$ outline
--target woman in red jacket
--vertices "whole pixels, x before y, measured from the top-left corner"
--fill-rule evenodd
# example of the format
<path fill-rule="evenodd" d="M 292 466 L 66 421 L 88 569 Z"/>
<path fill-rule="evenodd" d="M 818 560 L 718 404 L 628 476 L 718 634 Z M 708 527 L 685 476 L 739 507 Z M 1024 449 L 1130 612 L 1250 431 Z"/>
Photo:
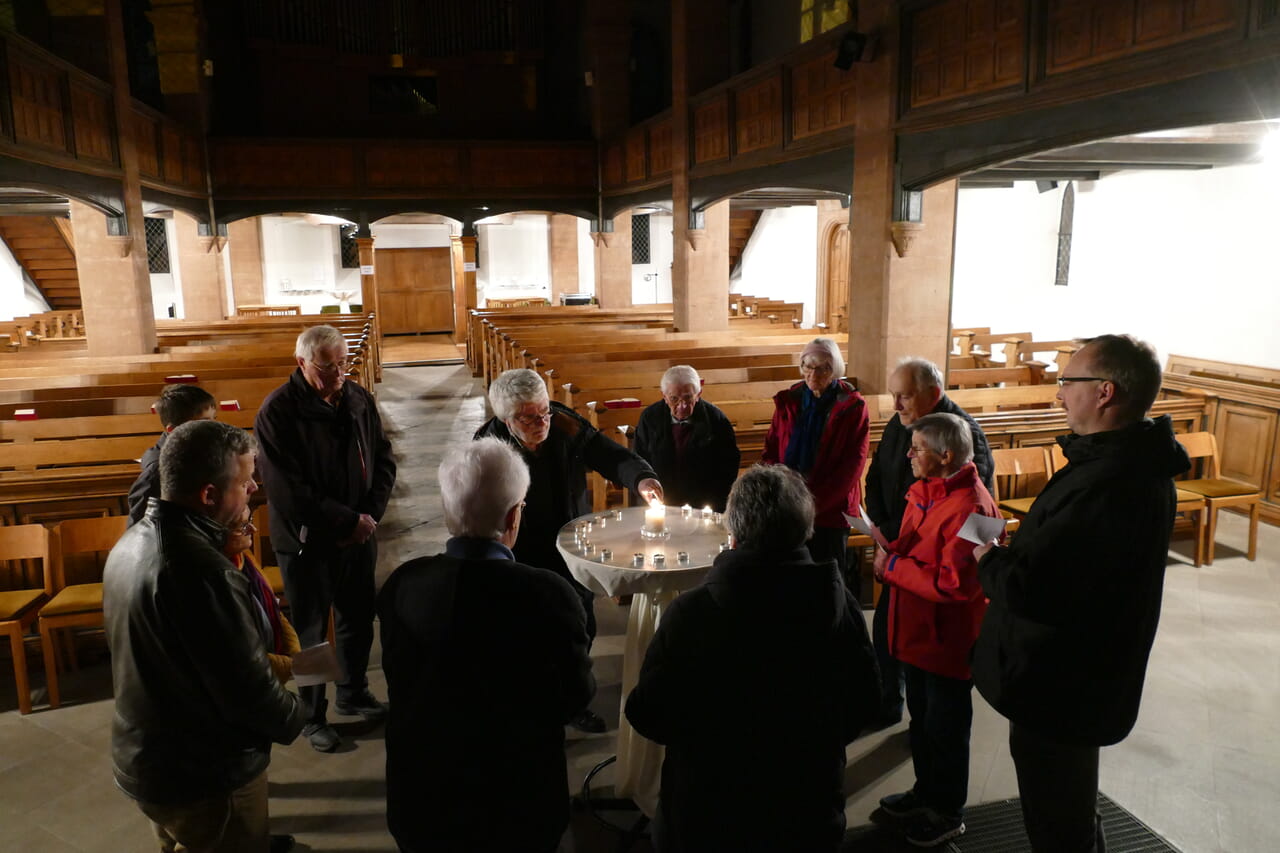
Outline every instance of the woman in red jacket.
<path fill-rule="evenodd" d="M 814 562 L 835 559 L 850 591 L 860 599 L 860 576 L 848 568 L 846 550 L 849 529 L 843 514 L 851 509 L 857 515 L 861 502 L 861 477 L 869 446 L 869 417 L 865 400 L 843 376 L 845 363 L 833 340 L 817 337 L 802 350 L 799 369 L 804 380 L 775 395 L 775 411 L 766 437 L 761 462 L 765 464 L 784 464 L 802 475 L 813 496 L 816 510 L 813 535 L 806 544 Z"/>
<path fill-rule="evenodd" d="M 970 428 L 964 420 L 952 414 L 931 414 L 913 423 L 909 456 L 917 481 L 908 489 L 906 509 L 898 538 L 876 556 L 875 573 L 890 594 L 888 625 L 889 653 L 903 664 L 910 721 L 909 734 L 916 780 L 913 790 L 883 798 L 879 807 L 891 817 L 906 821 L 906 839 L 917 846 L 932 847 L 964 833 L 963 810 L 967 798 L 970 732 L 972 720 L 970 652 L 978 634 L 986 606 L 978 578 L 974 544 L 957 536 L 969 515 L 1000 516 L 974 465 Z"/>

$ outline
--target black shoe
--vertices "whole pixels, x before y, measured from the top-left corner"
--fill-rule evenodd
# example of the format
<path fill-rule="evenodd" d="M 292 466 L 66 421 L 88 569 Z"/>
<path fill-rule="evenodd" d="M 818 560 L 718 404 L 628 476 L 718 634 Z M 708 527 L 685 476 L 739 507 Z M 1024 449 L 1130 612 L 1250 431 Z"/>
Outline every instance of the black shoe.
<path fill-rule="evenodd" d="M 888 795 L 880 799 L 879 804 L 880 809 L 892 818 L 899 819 L 908 819 L 924 814 L 928 809 L 912 789 L 902 793 Z"/>
<path fill-rule="evenodd" d="M 367 721 L 374 722 L 381 721 L 386 717 L 387 711 L 386 706 L 377 700 L 367 688 L 357 693 L 344 698 L 339 697 L 335 702 L 335 709 L 338 714 L 346 716 L 353 716 L 358 715 Z"/>
<path fill-rule="evenodd" d="M 604 733 L 607 729 L 607 725 L 604 719 L 589 709 L 585 709 L 582 713 L 570 721 L 570 725 L 581 731 L 589 733 Z"/>
<path fill-rule="evenodd" d="M 288 853 L 297 845 L 293 835 L 286 834 L 270 835 L 270 840 L 269 849 L 270 853 Z"/>
<path fill-rule="evenodd" d="M 962 818 L 958 816 L 944 816 L 927 809 L 923 814 L 918 815 L 912 819 L 905 833 L 906 841 L 915 846 L 925 848 L 935 847 L 963 834 L 966 828 Z"/>
<path fill-rule="evenodd" d="M 326 722 L 322 723 L 311 723 L 304 726 L 303 735 L 307 737 L 313 749 L 325 753 L 334 753 L 342 743 L 342 739 L 335 729 Z"/>

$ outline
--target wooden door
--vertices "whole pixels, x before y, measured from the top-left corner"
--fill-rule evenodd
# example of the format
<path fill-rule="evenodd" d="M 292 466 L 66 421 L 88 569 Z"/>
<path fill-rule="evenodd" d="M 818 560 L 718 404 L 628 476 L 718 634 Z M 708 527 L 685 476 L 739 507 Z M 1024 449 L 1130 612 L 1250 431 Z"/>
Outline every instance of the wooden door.
<path fill-rule="evenodd" d="M 375 249 L 376 276 L 383 334 L 397 334 L 428 332 L 454 332 L 452 266 L 451 249 L 445 248 Z"/>
<path fill-rule="evenodd" d="M 826 295 L 826 321 L 831 332 L 848 332 L 850 246 L 848 226 L 840 225 L 831 232 L 828 248 L 826 268 L 827 272 Z"/>

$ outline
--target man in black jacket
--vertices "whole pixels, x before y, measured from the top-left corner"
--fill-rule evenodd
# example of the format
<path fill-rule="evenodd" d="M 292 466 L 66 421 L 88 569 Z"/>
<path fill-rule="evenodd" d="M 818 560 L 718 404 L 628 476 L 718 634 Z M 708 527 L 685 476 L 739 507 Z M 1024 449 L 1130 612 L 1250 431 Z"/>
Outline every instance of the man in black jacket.
<path fill-rule="evenodd" d="M 152 822 L 162 849 L 265 853 L 293 847 L 288 835 L 268 841 L 266 771 L 272 742 L 289 744 L 301 730 L 305 719 L 298 697 L 282 689 L 267 659 L 268 628 L 246 580 L 222 551 L 230 524 L 240 519 L 254 490 L 254 439 L 241 429 L 213 421 L 195 421 L 179 427 L 168 437 L 160 461 L 162 496 L 151 500 L 143 520 L 129 529 L 112 550 L 104 570 L 104 618 L 112 665 L 115 711 L 112 728 L 112 762 L 116 783 Z"/>
<path fill-rule="evenodd" d="M 985 435 L 976 420 L 946 396 L 943 390 L 944 380 L 938 367 L 927 359 L 912 357 L 900 361 L 889 379 L 888 390 L 893 397 L 895 414 L 887 423 L 868 470 L 865 502 L 868 515 L 889 543 L 897 539 L 906 506 L 907 491 L 916 480 L 907 454 L 911 444 L 910 426 L 924 416 L 936 413 L 952 414 L 963 418 L 969 425 L 973 448 L 973 460 L 980 478 L 989 492 L 993 492 L 993 460 Z M 903 710 L 902 670 L 888 650 L 888 595 L 882 592 L 874 613 L 872 634 L 881 676 L 881 708 L 878 726 L 883 728 L 901 721 Z"/>
<path fill-rule="evenodd" d="M 336 649 L 345 680 L 337 684 L 336 711 L 374 721 L 384 718 L 386 708 L 369 692 L 366 672 L 373 636 L 375 600 L 376 527 L 386 508 L 396 475 L 396 466 L 372 393 L 346 380 L 346 343 L 338 330 L 324 324 L 307 329 L 297 339 L 295 354 L 298 367 L 287 382 L 267 395 L 255 419 L 255 432 L 262 449 L 259 463 L 268 498 L 271 541 L 281 567 L 293 622 L 303 649 L 322 643 L 326 635 L 330 608 L 334 609 Z M 341 738 L 328 722 L 324 684 L 299 689 L 309 717 L 304 733 L 315 750 L 331 753 L 341 745 Z"/>
<path fill-rule="evenodd" d="M 586 490 L 586 472 L 592 469 L 614 482 L 634 490 L 645 499 L 663 500 L 663 488 L 646 461 L 602 434 L 569 408 L 549 401 L 545 384 L 534 370 L 516 369 L 503 372 L 490 386 L 489 397 L 495 415 L 479 428 L 473 438 L 494 437 L 515 447 L 529 467 L 531 477 L 522 524 L 512 550 L 522 564 L 549 569 L 568 581 L 583 601 L 589 638 L 595 638 L 596 624 L 593 608 L 594 593 L 573 579 L 555 544 L 559 531 L 567 522 L 591 510 Z M 607 730 L 605 721 L 588 708 L 572 724 L 580 730 L 597 733 Z"/>
<path fill-rule="evenodd" d="M 647 407 L 641 415 L 636 426 L 634 448 L 637 454 L 649 462 L 663 484 L 665 501 L 676 506 L 710 507 L 722 513 L 730 489 L 738 473 L 740 454 L 732 424 L 717 407 L 701 399 L 702 381 L 696 370 L 687 364 L 670 367 L 663 375 L 660 385 L 663 399 Z"/>
<path fill-rule="evenodd" d="M 449 850 L 494 853 L 554 851 L 569 821 L 568 783 L 564 750 L 564 724 L 581 713 L 595 692 L 582 603 L 567 582 L 549 571 L 517 563 L 511 551 L 519 530 L 530 473 L 517 451 L 499 440 L 486 437 L 448 454 L 438 469 L 446 523 L 451 535 L 443 554 L 415 559 L 399 567 L 386 582 L 378 599 L 384 664 L 391 701 L 386 737 L 388 824 L 402 851 Z M 499 778 L 503 787 L 519 794 L 504 801 L 499 820 L 493 812 L 493 790 Z"/>
<path fill-rule="evenodd" d="M 841 578 L 834 560 L 813 563 L 805 544 L 813 529 L 814 502 L 802 476 L 783 466 L 756 466 L 739 477 L 730 494 L 725 519 L 735 548 L 718 556 L 703 585 L 682 594 L 666 611 L 645 656 L 637 684 L 626 700 L 626 717 L 640 734 L 666 746 L 654 839 L 658 853 L 717 851 L 787 851 L 791 853 L 833 853 L 840 848 L 845 825 L 843 784 L 845 748 L 874 717 L 879 695 L 874 655 L 858 605 Z"/>
<path fill-rule="evenodd" d="M 1162 373 L 1153 348 L 1128 336 L 1107 335 L 1087 340 L 1059 379 L 1059 399 L 1073 434 L 1058 438 L 1069 463 L 1053 475 L 1006 548 L 990 543 L 978 548 L 980 582 L 990 602 L 973 655 L 975 686 L 994 708 L 1010 720 L 1010 743 L 1028 836 L 1035 851 L 1105 851 L 1105 841 L 1096 811 L 1099 747 L 1122 741 L 1136 722 L 1147 663 L 1159 619 L 1163 579 L 1176 503 L 1172 477 L 1190 468 L 1188 456 L 1175 439 L 1167 415 L 1153 421 L 1145 417 L 1161 386 Z"/>
<path fill-rule="evenodd" d="M 193 384 L 178 383 L 166 386 L 154 404 L 155 411 L 160 420 L 163 430 L 154 445 L 146 450 L 140 460 L 141 468 L 140 474 L 131 487 L 128 496 L 130 525 L 137 523 L 145 514 L 149 498 L 160 496 L 159 458 L 168 435 L 177 427 L 191 420 L 215 419 L 217 410 L 215 400 L 209 392 Z"/>

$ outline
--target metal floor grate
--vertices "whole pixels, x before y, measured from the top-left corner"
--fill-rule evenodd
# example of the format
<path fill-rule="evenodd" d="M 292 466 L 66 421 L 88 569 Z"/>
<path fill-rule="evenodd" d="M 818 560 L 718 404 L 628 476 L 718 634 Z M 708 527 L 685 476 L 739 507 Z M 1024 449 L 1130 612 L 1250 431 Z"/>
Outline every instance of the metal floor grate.
<path fill-rule="evenodd" d="M 943 853 L 1031 853 L 1031 848 L 1024 832 L 1019 800 L 1011 799 L 967 808 L 965 813 L 966 833 L 944 846 L 933 848 Z M 1158 835 L 1134 816 L 1105 795 L 1099 794 L 1098 805 L 1106 835 L 1108 853 L 1179 853 L 1178 849 Z M 898 853 L 917 850 L 891 829 L 869 825 L 848 831 L 841 853 Z"/>

